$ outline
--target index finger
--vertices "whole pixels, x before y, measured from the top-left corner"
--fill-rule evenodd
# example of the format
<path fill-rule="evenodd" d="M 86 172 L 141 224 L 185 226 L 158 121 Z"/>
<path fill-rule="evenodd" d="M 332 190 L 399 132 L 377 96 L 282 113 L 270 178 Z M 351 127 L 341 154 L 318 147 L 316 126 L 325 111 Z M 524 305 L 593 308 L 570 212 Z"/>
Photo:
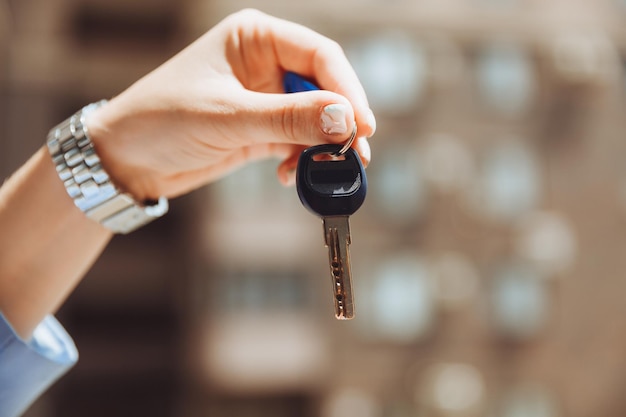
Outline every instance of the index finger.
<path fill-rule="evenodd" d="M 320 88 L 335 92 L 347 98 L 353 106 L 358 128 L 358 135 L 368 137 L 372 136 L 375 130 L 375 120 L 369 106 L 366 94 L 353 68 L 349 62 L 342 48 L 337 42 L 301 25 L 274 17 L 265 15 L 268 20 L 266 29 L 274 48 L 276 61 L 284 70 L 292 71 L 314 80 Z"/>

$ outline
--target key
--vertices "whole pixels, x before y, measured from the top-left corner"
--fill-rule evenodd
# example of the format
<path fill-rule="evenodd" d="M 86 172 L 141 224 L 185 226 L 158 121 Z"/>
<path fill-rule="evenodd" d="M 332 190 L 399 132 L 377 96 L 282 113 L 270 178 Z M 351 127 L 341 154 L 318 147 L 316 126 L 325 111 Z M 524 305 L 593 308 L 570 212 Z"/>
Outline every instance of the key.
<path fill-rule="evenodd" d="M 296 174 L 296 188 L 301 202 L 308 210 L 322 218 L 324 231 L 325 244 L 328 248 L 330 273 L 333 286 L 335 317 L 341 320 L 354 318 L 354 307 L 349 247 L 351 240 L 349 217 L 359 209 L 365 200 L 367 185 L 365 171 L 360 158 L 354 149 L 348 148 L 342 156 L 338 153 L 343 149 L 343 145 L 329 144 L 314 146 L 303 151 L 299 159 Z"/>
<path fill-rule="evenodd" d="M 337 319 L 350 319 L 354 317 L 354 306 L 352 288 L 349 247 L 351 240 L 349 217 L 357 211 L 365 199 L 367 184 L 364 168 L 359 157 L 351 147 L 356 135 L 356 123 L 354 122 L 352 135 L 344 145 L 322 145 L 305 150 L 299 159 L 296 182 L 298 194 L 304 206 L 314 213 L 322 217 L 324 230 L 325 244 L 328 248 L 331 278 L 333 284 L 335 315 Z M 287 72 L 284 76 L 283 83 L 285 92 L 290 93 L 314 90 L 319 89 L 316 85 L 293 72 Z"/>

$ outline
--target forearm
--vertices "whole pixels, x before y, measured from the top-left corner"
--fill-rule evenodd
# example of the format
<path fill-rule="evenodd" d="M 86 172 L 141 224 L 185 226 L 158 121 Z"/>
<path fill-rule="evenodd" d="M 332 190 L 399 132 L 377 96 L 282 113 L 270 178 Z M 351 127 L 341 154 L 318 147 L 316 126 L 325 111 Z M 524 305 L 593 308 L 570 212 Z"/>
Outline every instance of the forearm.
<path fill-rule="evenodd" d="M 0 266 L 0 309 L 21 337 L 28 340 L 37 324 L 47 315 L 54 312 L 74 288 L 102 251 L 111 237 L 111 233 L 96 222 L 89 219 L 73 204 L 57 174 L 47 150 L 44 146 L 0 188 Z"/>

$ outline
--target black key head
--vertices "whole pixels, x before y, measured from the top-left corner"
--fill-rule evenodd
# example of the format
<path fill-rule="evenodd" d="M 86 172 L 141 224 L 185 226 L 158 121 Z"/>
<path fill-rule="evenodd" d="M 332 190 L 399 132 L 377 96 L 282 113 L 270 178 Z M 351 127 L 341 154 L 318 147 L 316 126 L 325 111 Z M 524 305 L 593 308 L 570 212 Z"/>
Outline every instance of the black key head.
<path fill-rule="evenodd" d="M 367 188 L 367 180 L 364 167 L 356 151 L 350 147 L 343 155 L 337 155 L 342 145 L 327 144 L 310 147 L 303 152 L 299 159 L 296 176 L 296 186 L 299 197 L 303 205 L 312 212 L 322 217 L 333 216 L 349 216 L 355 213 L 361 206 L 365 199 Z"/>

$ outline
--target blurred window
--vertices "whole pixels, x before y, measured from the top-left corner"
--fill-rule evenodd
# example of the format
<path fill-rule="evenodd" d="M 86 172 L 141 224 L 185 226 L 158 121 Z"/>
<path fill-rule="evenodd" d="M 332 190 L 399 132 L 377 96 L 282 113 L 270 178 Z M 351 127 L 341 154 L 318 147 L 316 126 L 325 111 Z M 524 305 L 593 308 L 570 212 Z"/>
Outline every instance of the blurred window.
<path fill-rule="evenodd" d="M 394 256 L 385 260 L 381 257 L 374 276 L 361 282 L 357 290 L 356 298 L 359 303 L 360 324 L 367 335 L 377 339 L 400 344 L 416 342 L 420 337 L 424 337 L 433 326 L 435 318 L 436 308 L 434 283 L 427 267 L 414 255 L 407 254 Z"/>
<path fill-rule="evenodd" d="M 577 240 L 570 224 L 566 220 L 563 214 L 554 212 L 536 212 L 524 217 L 520 223 L 517 244 L 518 253 L 522 259 L 529 261 L 548 276 L 552 276 L 565 271 L 572 266 L 576 256 L 577 248 Z"/>
<path fill-rule="evenodd" d="M 499 414 L 503 417 L 525 417 L 529 416 L 536 417 L 556 417 L 560 416 L 560 412 L 551 392 L 546 388 L 538 386 L 517 386 L 505 392 L 501 398 L 501 410 Z"/>
<path fill-rule="evenodd" d="M 522 145 L 512 142 L 506 142 L 493 147 L 487 152 L 479 179 L 475 204 L 477 205 L 476 209 L 483 213 L 489 218 L 499 221 L 515 220 L 535 207 L 539 202 L 541 191 L 541 177 L 535 155 Z"/>
<path fill-rule="evenodd" d="M 371 196 L 374 204 L 385 217 L 385 222 L 404 224 L 408 223 L 417 218 L 424 209 L 427 202 L 427 192 L 423 179 L 422 168 L 414 152 L 410 152 L 412 148 L 404 145 L 406 142 L 392 140 L 376 155 L 376 162 L 368 171 L 368 180 L 371 185 Z"/>
<path fill-rule="evenodd" d="M 380 417 L 381 413 L 381 407 L 374 397 L 361 390 L 352 388 L 337 389 L 327 398 L 323 405 L 321 415 L 323 417 L 343 417 L 347 416 L 370 417 Z"/>
<path fill-rule="evenodd" d="M 495 9 L 510 10 L 521 10 L 523 4 L 523 0 L 476 0 L 476 4 L 477 3 L 482 6 Z"/>
<path fill-rule="evenodd" d="M 212 203 L 218 206 L 225 214 L 244 211 L 249 214 L 253 207 L 262 213 L 264 208 L 271 209 L 278 206 L 283 210 L 288 210 L 294 207 L 298 200 L 295 189 L 283 187 L 278 181 L 276 174 L 277 165 L 275 160 L 267 160 L 251 164 L 234 172 L 211 185 L 210 189 L 214 196 Z"/>
<path fill-rule="evenodd" d="M 297 310 L 305 309 L 311 305 L 310 294 L 315 293 L 308 288 L 310 280 L 306 279 L 306 274 L 294 272 L 260 271 L 253 271 L 226 272 L 212 280 L 211 296 L 212 304 L 216 310 L 226 312 L 243 312 Z"/>
<path fill-rule="evenodd" d="M 479 370 L 474 366 L 462 363 L 437 363 L 426 369 L 416 387 L 415 399 L 418 403 L 426 405 L 436 413 L 433 415 L 469 416 L 480 415 L 486 398 L 484 378 Z"/>
<path fill-rule="evenodd" d="M 425 176 L 429 183 L 441 191 L 447 192 L 460 190 L 468 187 L 475 175 L 475 163 L 472 155 L 466 145 L 461 141 L 451 136 L 443 134 L 435 134 L 429 138 L 426 142 L 420 145 L 420 159 L 424 166 Z"/>
<path fill-rule="evenodd" d="M 526 264 L 511 264 L 502 267 L 496 272 L 493 278 L 491 290 L 492 320 L 500 336 L 514 340 L 522 341 L 534 337 L 543 329 L 547 322 L 550 299 L 545 280 Z"/>
<path fill-rule="evenodd" d="M 387 112 L 393 115 L 405 115 L 413 111 L 416 105 L 423 96 L 426 85 L 428 61 L 424 48 L 413 40 L 409 35 L 401 32 L 388 32 L 368 37 L 364 37 L 346 44 L 346 53 L 360 78 L 367 93 L 371 105 L 375 110 Z"/>
<path fill-rule="evenodd" d="M 331 361 L 324 330 L 305 314 L 277 312 L 270 313 L 258 312 L 254 314 L 235 314 L 219 316 L 210 315 L 202 331 L 203 336 L 200 350 L 203 369 L 211 384 L 220 394 L 239 393 L 249 396 L 307 392 L 314 386 L 319 386 L 320 378 L 326 374 L 326 368 Z M 251 415 L 246 412 L 232 414 L 232 408 L 230 412 L 218 413 L 216 415 Z M 277 415 L 257 410 L 252 415 Z M 300 415 L 291 413 L 279 415 Z"/>
<path fill-rule="evenodd" d="M 433 261 L 432 269 L 436 284 L 436 293 L 441 306 L 447 309 L 452 310 L 471 304 L 477 294 L 480 283 L 479 272 L 475 266 L 468 257 L 460 253 L 449 252 L 437 256 Z"/>
<path fill-rule="evenodd" d="M 552 56 L 555 73 L 563 80 L 575 84 L 598 84 L 602 85 L 615 79 L 615 75 L 619 73 L 619 54 L 615 42 L 603 31 L 577 31 L 568 33 L 562 33 L 550 40 L 552 51 Z"/>
<path fill-rule="evenodd" d="M 477 75 L 480 95 L 488 107 L 501 114 L 508 116 L 520 115 L 531 107 L 536 85 L 533 65 L 525 50 L 519 46 L 502 44 L 493 44 L 485 47 L 478 55 L 477 68 Z"/>

